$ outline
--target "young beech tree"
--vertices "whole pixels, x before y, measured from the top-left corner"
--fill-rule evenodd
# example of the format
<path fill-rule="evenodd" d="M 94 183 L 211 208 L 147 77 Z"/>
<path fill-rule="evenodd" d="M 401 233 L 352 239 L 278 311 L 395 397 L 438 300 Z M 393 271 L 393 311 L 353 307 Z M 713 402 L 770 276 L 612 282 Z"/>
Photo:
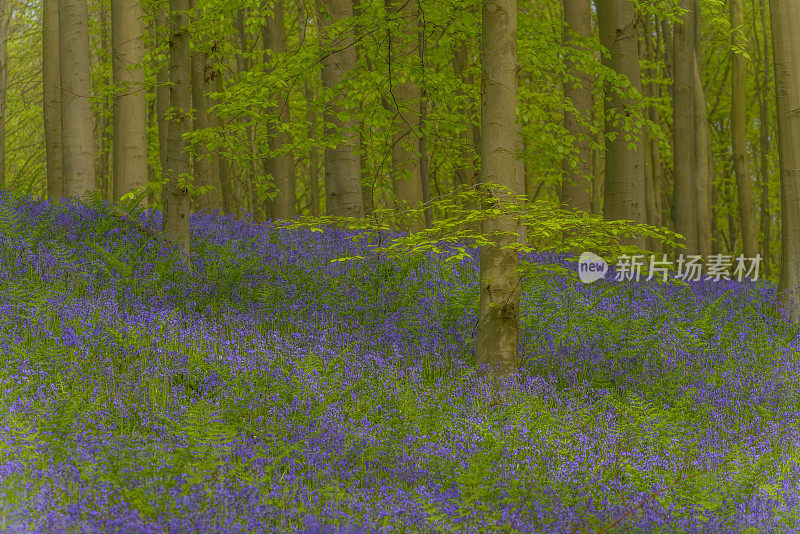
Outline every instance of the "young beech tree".
<path fill-rule="evenodd" d="M 777 112 L 781 202 L 781 266 L 779 284 L 780 301 L 791 310 L 792 319 L 797 323 L 800 313 L 800 116 L 797 112 L 800 107 L 800 41 L 796 33 L 796 18 L 800 10 L 800 0 L 771 0 L 770 4 Z"/>
<path fill-rule="evenodd" d="M 147 185 L 147 120 L 146 97 L 144 89 L 144 48 L 142 40 L 144 32 L 144 27 L 142 7 L 140 0 L 111 0 L 112 36 L 112 73 L 115 86 L 113 116 L 113 200 L 118 200 L 125 194 Z"/>
<path fill-rule="evenodd" d="M 518 128 L 516 122 L 517 84 L 516 45 L 517 23 L 517 0 L 484 0 L 482 9 L 481 144 L 481 181 L 502 185 L 519 194 L 524 191 L 517 168 L 516 153 Z M 501 248 L 511 242 L 515 237 L 504 235 L 494 237 L 495 245 L 483 246 L 480 256 L 480 296 L 477 338 L 477 364 L 488 365 L 493 376 L 503 376 L 514 372 L 517 367 L 519 332 L 519 304 L 520 296 L 517 252 Z M 522 233 L 519 219 L 501 216 L 496 219 L 484 221 L 482 233 L 503 232 Z M 507 195 L 496 191 L 497 198 Z"/>
<path fill-rule="evenodd" d="M 90 65 L 88 11 L 86 0 L 59 0 L 58 8 L 61 109 L 63 196 L 81 198 L 88 192 L 95 192 L 93 120 L 92 108 L 90 100 Z"/>

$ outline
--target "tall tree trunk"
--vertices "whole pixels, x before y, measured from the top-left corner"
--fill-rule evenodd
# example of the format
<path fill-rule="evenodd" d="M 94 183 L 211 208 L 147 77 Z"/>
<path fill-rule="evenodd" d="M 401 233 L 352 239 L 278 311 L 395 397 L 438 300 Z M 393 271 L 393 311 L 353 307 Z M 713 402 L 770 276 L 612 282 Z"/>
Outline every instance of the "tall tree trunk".
<path fill-rule="evenodd" d="M 181 257 L 187 267 L 191 270 L 190 255 L 190 205 L 187 182 L 190 178 L 190 161 L 183 136 L 191 130 L 191 78 L 188 23 L 189 0 L 169 0 L 170 37 L 169 42 L 169 60 L 171 116 L 168 122 L 167 159 L 166 181 L 163 192 L 164 206 L 163 229 L 172 241 L 178 246 Z"/>
<path fill-rule="evenodd" d="M 119 200 L 122 195 L 147 185 L 147 108 L 144 84 L 144 48 L 142 40 L 144 32 L 143 12 L 140 0 L 112 0 L 111 5 L 112 31 L 112 68 L 115 87 L 113 135 L 113 157 L 114 201 Z"/>
<path fill-rule="evenodd" d="M 732 64 L 731 128 L 734 165 L 738 189 L 739 212 L 742 229 L 743 251 L 744 255 L 749 258 L 755 257 L 759 250 L 758 235 L 758 229 L 756 219 L 753 186 L 747 149 L 747 121 L 746 112 L 747 104 L 746 97 L 747 69 L 746 60 L 742 53 L 732 52 L 731 60 Z M 731 0 L 731 15 L 732 46 L 743 49 L 747 47 L 742 7 L 742 0 Z"/>
<path fill-rule="evenodd" d="M 167 59 L 156 72 L 156 107 L 159 143 L 159 158 L 162 183 L 165 179 L 168 166 L 167 152 L 168 142 L 168 126 L 167 113 L 170 107 L 169 66 L 169 48 L 166 53 Z M 166 42 L 170 33 L 166 12 L 159 10 L 154 22 L 155 26 L 155 35 Z M 148 199 L 151 205 L 155 202 L 155 197 Z M 164 193 L 162 184 L 161 199 L 163 203 Z"/>
<path fill-rule="evenodd" d="M 339 90 L 323 115 L 326 126 L 326 137 L 340 132 L 342 139 L 336 148 L 326 148 L 325 157 L 326 213 L 335 216 L 347 216 L 361 218 L 364 214 L 364 205 L 360 179 L 359 138 L 357 121 L 354 117 L 345 122 L 339 117 L 339 113 L 344 110 L 345 95 L 341 86 L 344 79 L 355 68 L 356 52 L 352 42 L 351 33 L 345 30 L 330 32 L 329 27 L 333 22 L 352 17 L 352 0 L 318 0 L 318 7 L 320 14 L 320 41 L 324 44 L 323 49 L 332 52 L 324 54 L 322 75 L 324 87 Z"/>
<path fill-rule="evenodd" d="M 93 117 L 90 96 L 91 87 L 90 72 L 88 12 L 86 0 L 59 0 L 59 53 L 61 81 L 62 146 L 63 192 L 64 196 L 79 198 L 95 191 Z"/>
<path fill-rule="evenodd" d="M 588 124 L 590 118 L 592 105 L 591 82 L 590 76 L 582 71 L 573 61 L 567 61 L 566 70 L 579 81 L 577 87 L 571 80 L 564 84 L 564 94 L 573 104 L 577 113 L 583 117 L 584 125 L 568 110 L 564 114 L 565 129 L 575 139 L 574 145 L 577 152 L 578 164 L 573 167 L 569 158 L 564 158 L 561 194 L 561 201 L 570 207 L 584 211 L 591 211 L 591 170 L 592 161 L 589 143 L 591 134 Z M 591 21 L 592 14 L 589 0 L 563 0 L 565 26 L 563 39 L 565 46 L 570 46 L 573 32 L 582 38 L 592 38 Z M 579 50 L 579 46 L 572 45 Z"/>
<path fill-rule="evenodd" d="M 789 309 L 792 319 L 797 323 L 800 312 L 800 116 L 797 112 L 800 107 L 800 41 L 796 33 L 796 17 L 800 10 L 800 0 L 771 0 L 770 5 L 775 76 L 781 191 L 781 269 L 778 289 L 782 304 Z"/>
<path fill-rule="evenodd" d="M 695 153 L 696 170 L 695 175 L 695 200 L 697 212 L 697 250 L 700 255 L 708 257 L 711 253 L 711 185 L 713 178 L 710 171 L 713 167 L 711 159 L 709 127 L 706 110 L 706 101 L 699 66 L 699 59 L 696 53 L 694 67 L 694 84 L 695 90 L 694 99 Z"/>
<path fill-rule="evenodd" d="M 46 170 L 48 195 L 53 201 L 62 197 L 62 156 L 60 66 L 59 59 L 59 39 L 58 0 L 44 0 L 42 10 L 43 40 L 43 106 L 46 155 Z"/>
<path fill-rule="evenodd" d="M 394 112 L 392 152 L 393 163 L 392 176 L 397 208 L 401 210 L 418 208 L 423 198 L 418 154 L 419 106 L 420 90 L 418 85 L 405 68 L 406 74 L 399 74 L 397 60 L 408 61 L 409 57 L 418 58 L 416 37 L 418 13 L 416 0 L 391 0 L 388 4 L 389 17 L 395 21 L 399 21 L 397 29 L 390 32 L 390 45 L 392 49 L 390 71 L 394 103 L 397 107 Z M 421 229 L 424 222 L 417 217 L 408 229 L 414 231 Z"/>
<path fill-rule="evenodd" d="M 617 130 L 615 139 L 607 143 L 607 150 L 605 166 L 604 217 L 610 220 L 630 220 L 644 224 L 646 215 L 645 210 L 644 166 L 641 128 L 625 133 Z M 641 92 L 638 50 L 638 17 L 631 3 L 626 0 L 597 0 L 597 5 L 599 33 L 601 44 L 610 51 L 610 58 L 603 57 L 603 64 L 629 79 L 632 86 Z M 612 109 L 620 118 L 628 115 L 632 102 L 608 91 L 605 102 L 607 116 Z M 644 238 L 634 238 L 631 243 L 644 248 Z M 607 133 L 611 133 L 613 126 L 606 122 Z"/>
<path fill-rule="evenodd" d="M 517 194 L 523 191 L 517 170 L 516 151 L 518 130 L 515 114 L 517 98 L 516 55 L 517 11 L 516 0 L 484 0 L 482 12 L 481 155 L 481 183 L 493 182 L 508 187 Z M 480 256 L 480 299 L 476 357 L 478 365 L 487 366 L 494 378 L 516 372 L 519 340 L 519 304 L 520 300 L 518 262 L 518 253 L 499 248 L 514 241 L 512 236 L 497 236 L 494 246 L 483 246 Z M 482 231 L 486 234 L 497 232 L 521 232 L 521 225 L 517 219 L 505 217 L 483 222 Z M 506 195 L 495 191 L 496 198 L 501 199 Z"/>
<path fill-rule="evenodd" d="M 686 240 L 686 253 L 696 254 L 698 249 L 697 206 L 695 200 L 696 190 L 694 177 L 696 172 L 695 147 L 694 95 L 695 91 L 694 79 L 695 43 L 695 18 L 696 14 L 694 0 L 681 0 L 681 7 L 687 11 L 683 18 L 683 23 L 674 26 L 673 62 L 673 143 L 674 193 L 673 212 L 676 232 L 684 236 Z"/>
<path fill-rule="evenodd" d="M 272 219 L 292 219 L 296 216 L 295 203 L 296 194 L 294 156 L 292 152 L 285 152 L 267 159 L 268 166 L 264 170 L 273 176 L 277 190 L 277 196 L 271 203 L 271 210 L 270 215 Z M 286 39 L 284 23 L 283 0 L 277 0 L 274 5 L 272 18 L 268 18 L 262 30 L 262 40 L 265 51 L 269 50 L 272 56 L 286 52 Z M 274 111 L 280 116 L 281 123 L 286 124 L 290 122 L 289 105 L 288 95 L 278 92 L 275 97 L 279 103 Z M 284 146 L 291 144 L 290 136 L 279 128 L 274 130 L 274 134 L 270 139 L 270 151 L 277 151 L 282 150 Z"/>
<path fill-rule="evenodd" d="M 209 56 L 211 51 L 196 50 L 192 55 L 191 62 L 191 83 L 192 105 L 194 112 L 194 119 L 193 130 L 198 131 L 211 127 L 211 119 L 209 109 L 209 98 L 207 94 L 216 75 L 213 69 L 213 63 Z M 206 212 L 212 212 L 221 208 L 221 198 L 219 178 L 219 153 L 215 150 L 209 150 L 202 146 L 197 146 L 193 168 L 195 187 L 209 186 L 213 189 L 197 198 L 197 206 L 199 210 Z M 192 0 L 192 5 L 196 4 L 196 0 Z"/>
<path fill-rule="evenodd" d="M 769 176 L 768 157 L 770 146 L 768 107 L 767 101 L 769 84 L 769 51 L 764 0 L 760 0 L 759 9 L 763 42 L 762 69 L 762 81 L 759 85 L 759 111 L 760 133 L 760 159 L 761 191 L 761 227 L 763 235 L 763 264 L 765 276 L 769 276 L 771 272 L 771 255 L 770 251 L 771 245 L 771 222 L 769 188 Z"/>

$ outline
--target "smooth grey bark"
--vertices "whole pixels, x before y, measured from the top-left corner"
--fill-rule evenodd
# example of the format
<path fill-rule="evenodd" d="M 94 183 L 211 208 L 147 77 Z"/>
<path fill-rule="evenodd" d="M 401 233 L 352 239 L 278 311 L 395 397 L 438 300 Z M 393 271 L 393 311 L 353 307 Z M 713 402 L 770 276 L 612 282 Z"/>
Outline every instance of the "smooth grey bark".
<path fill-rule="evenodd" d="M 674 191 L 673 212 L 676 232 L 685 237 L 686 253 L 696 254 L 698 250 L 697 212 L 695 182 L 696 160 L 695 162 L 694 81 L 695 12 L 693 0 L 682 0 L 681 7 L 688 10 L 683 19 L 683 23 L 674 26 L 673 63 L 674 67 L 673 80 L 673 158 Z"/>
<path fill-rule="evenodd" d="M 567 61 L 566 66 L 568 72 L 578 80 L 577 84 L 570 81 L 564 84 L 564 94 L 573 103 L 576 113 L 583 117 L 583 125 L 573 113 L 565 111 L 564 116 L 565 128 L 574 139 L 574 148 L 576 149 L 578 161 L 576 166 L 572 165 L 569 158 L 564 158 L 562 167 L 563 173 L 561 193 L 561 202 L 572 208 L 584 211 L 591 211 L 592 189 L 591 179 L 592 173 L 592 156 L 589 142 L 591 134 L 589 124 L 592 108 L 591 80 L 589 75 L 581 71 L 573 61 Z M 578 45 L 571 44 L 573 33 L 582 38 L 592 38 L 591 20 L 592 14 L 590 0 L 563 0 L 565 22 L 563 40 L 565 45 L 580 49 Z"/>
<path fill-rule="evenodd" d="M 713 166 L 711 158 L 709 125 L 707 117 L 705 93 L 703 87 L 699 67 L 699 59 L 696 51 L 694 66 L 694 117 L 695 139 L 695 200 L 697 223 L 697 250 L 700 255 L 707 258 L 711 253 L 711 237 L 712 233 L 711 222 L 711 184 L 713 180 L 711 173 Z"/>
<path fill-rule="evenodd" d="M 517 22 L 517 0 L 484 0 L 482 8 L 481 81 L 481 183 L 491 182 L 508 187 L 516 193 L 522 193 L 523 185 L 519 180 L 516 154 L 518 131 L 515 114 L 517 99 L 516 46 Z M 519 287 L 518 254 L 501 248 L 516 240 L 510 236 L 494 236 L 494 245 L 483 247 L 480 254 L 480 297 L 476 355 L 478 365 L 487 367 L 493 378 L 515 373 L 518 365 L 520 291 Z M 482 233 L 489 234 L 499 231 L 521 233 L 521 224 L 516 218 L 501 217 L 483 222 Z M 493 190 L 493 196 L 501 201 L 505 195 Z"/>
<path fill-rule="evenodd" d="M 756 218 L 753 185 L 747 146 L 746 86 L 747 82 L 747 70 L 746 59 L 742 54 L 731 51 L 732 68 L 731 85 L 732 90 L 731 105 L 731 125 L 732 147 L 738 192 L 740 222 L 742 227 L 743 254 L 749 258 L 755 257 L 759 250 L 758 229 Z M 732 46 L 739 48 L 747 48 L 742 7 L 742 0 L 731 0 L 731 31 Z"/>
<path fill-rule="evenodd" d="M 168 166 L 167 156 L 168 138 L 168 128 L 167 113 L 170 107 L 169 66 L 169 49 L 166 50 L 166 61 L 162 63 L 156 74 L 156 112 L 158 129 L 159 149 L 159 158 L 161 174 L 161 180 L 165 179 Z M 155 36 L 168 42 L 169 31 L 167 15 L 163 10 L 159 10 L 153 23 Z M 161 196 L 163 198 L 163 192 Z"/>
<path fill-rule="evenodd" d="M 113 114 L 113 165 L 114 201 L 119 200 L 122 195 L 147 185 L 147 108 L 144 81 L 144 46 L 142 40 L 144 32 L 143 12 L 140 0 L 111 0 L 112 52 L 112 70 L 115 89 L 122 93 L 115 92 Z"/>
<path fill-rule="evenodd" d="M 96 191 L 94 164 L 93 115 L 90 99 L 91 88 L 89 42 L 88 11 L 86 0 L 59 0 L 59 52 L 61 87 L 61 103 L 63 195 L 74 198 L 83 198 L 86 194 Z"/>
<path fill-rule="evenodd" d="M 409 73 L 402 74 L 403 70 L 397 63 L 410 57 L 415 64 L 418 58 L 417 27 L 418 12 L 416 0 L 388 0 L 387 5 L 387 16 L 400 28 L 390 32 L 389 41 L 392 51 L 390 59 L 392 63 L 391 73 L 392 95 L 391 103 L 394 110 L 394 117 L 392 147 L 392 181 L 396 197 L 395 202 L 399 210 L 416 209 L 423 200 L 418 151 L 418 145 L 420 88 Z M 420 230 L 424 223 L 418 216 L 407 229 L 413 231 Z"/>
<path fill-rule="evenodd" d="M 356 61 L 356 51 L 352 41 L 352 31 L 341 28 L 336 31 L 330 31 L 330 25 L 340 20 L 352 18 L 353 12 L 352 0 L 317 0 L 320 18 L 320 40 L 324 50 L 322 76 L 325 88 L 337 90 L 333 100 L 326 108 L 324 114 L 325 131 L 326 137 L 339 133 L 342 139 L 338 146 L 325 149 L 325 171 L 326 211 L 328 215 L 362 218 L 364 214 L 364 204 L 360 176 L 360 137 L 356 118 L 342 120 L 338 115 L 343 111 L 346 97 L 341 86 L 345 78 L 354 70 Z"/>
<path fill-rule="evenodd" d="M 265 160 L 265 171 L 273 177 L 277 191 L 277 195 L 270 204 L 270 216 L 273 220 L 278 219 L 293 219 L 296 214 L 295 202 L 296 194 L 294 152 L 284 152 Z M 262 39 L 265 52 L 269 51 L 272 56 L 286 52 L 286 37 L 284 23 L 283 0 L 277 0 L 274 5 L 272 17 L 268 17 L 262 29 Z M 290 122 L 288 95 L 279 92 L 274 95 L 278 103 L 273 112 L 280 116 L 281 122 L 285 124 Z M 270 137 L 270 150 L 275 151 L 282 150 L 284 146 L 291 144 L 291 137 L 285 132 L 275 129 Z"/>
<path fill-rule="evenodd" d="M 759 1 L 759 11 L 763 41 L 763 52 L 761 57 L 762 69 L 762 77 L 759 86 L 759 111 L 760 133 L 759 139 L 760 149 L 761 206 L 761 229 L 763 237 L 762 248 L 764 275 L 768 277 L 771 273 L 771 219 L 769 189 L 769 175 L 768 156 L 770 149 L 770 128 L 768 114 L 769 63 L 769 45 L 764 0 Z"/>
<path fill-rule="evenodd" d="M 607 120 L 606 134 L 613 132 L 617 134 L 613 141 L 607 141 L 606 148 L 604 195 L 604 217 L 610 220 L 629 220 L 639 223 L 646 223 L 644 175 L 644 159 L 641 128 L 623 133 Z M 641 91 L 638 46 L 638 25 L 640 20 L 631 3 L 626 0 L 597 0 L 597 7 L 600 42 L 610 53 L 610 58 L 603 57 L 603 64 L 629 79 L 631 86 Z M 612 112 L 620 118 L 629 115 L 633 103 L 613 92 L 607 91 L 605 102 L 606 115 Z M 644 238 L 634 238 L 631 243 L 644 248 Z"/>
<path fill-rule="evenodd" d="M 46 159 L 46 176 L 48 196 L 54 200 L 62 197 L 62 145 L 61 122 L 61 105 L 58 12 L 58 0 L 43 0 L 42 15 L 43 34 L 42 38 L 43 48 L 43 105 L 44 127 Z"/>
<path fill-rule="evenodd" d="M 789 310 L 792 320 L 797 324 L 800 313 L 800 115 L 797 111 L 800 107 L 800 40 L 797 35 L 796 18 L 800 10 L 800 0 L 770 0 L 770 8 L 772 29 L 773 59 L 776 95 L 781 195 L 781 267 L 778 290 L 781 302 Z"/>
<path fill-rule="evenodd" d="M 170 28 L 169 51 L 170 106 L 170 116 L 168 123 L 166 182 L 163 188 L 164 207 L 163 229 L 172 242 L 178 246 L 181 258 L 186 266 L 191 270 L 190 255 L 190 204 L 187 183 L 190 178 L 191 166 L 186 142 L 183 136 L 191 130 L 191 82 L 188 20 L 189 0 L 169 0 L 169 20 Z"/>

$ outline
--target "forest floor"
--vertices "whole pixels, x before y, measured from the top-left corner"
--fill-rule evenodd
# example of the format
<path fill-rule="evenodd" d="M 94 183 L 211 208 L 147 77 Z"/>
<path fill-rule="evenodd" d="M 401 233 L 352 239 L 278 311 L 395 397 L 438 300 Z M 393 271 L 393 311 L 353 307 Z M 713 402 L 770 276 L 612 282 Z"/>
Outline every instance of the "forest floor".
<path fill-rule="evenodd" d="M 477 261 L 442 263 L 435 257 L 390 264 L 340 231 L 290 231 L 213 215 L 193 216 L 192 273 L 177 265 L 174 252 L 119 220 L 82 205 L 0 199 L 0 350 L 4 359 L 0 379 L 6 394 L 0 402 L 0 484 L 7 507 L 0 511 L 0 528 L 7 532 L 792 532 L 800 528 L 800 366 L 797 328 L 772 313 L 776 289 L 768 282 L 695 282 L 686 287 L 648 282 L 582 284 L 574 279 L 550 273 L 524 285 L 520 374 L 494 385 L 476 375 L 473 339 L 477 317 Z M 529 259 L 575 268 L 560 256 L 542 254 Z M 330 261 L 356 252 L 367 259 L 347 262 Z"/>

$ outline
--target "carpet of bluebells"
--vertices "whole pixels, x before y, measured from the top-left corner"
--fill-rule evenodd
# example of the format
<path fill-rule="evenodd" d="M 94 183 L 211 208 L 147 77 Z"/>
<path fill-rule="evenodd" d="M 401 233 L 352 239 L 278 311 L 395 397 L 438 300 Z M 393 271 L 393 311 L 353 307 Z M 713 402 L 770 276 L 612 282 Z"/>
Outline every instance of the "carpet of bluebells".
<path fill-rule="evenodd" d="M 424 532 L 797 532 L 800 527 L 800 365 L 797 329 L 773 310 L 775 287 L 767 282 L 692 282 L 688 287 L 654 282 L 599 282 L 588 285 L 553 271 L 530 279 L 524 285 L 520 373 L 495 384 L 476 373 L 474 350 L 478 271 L 475 259 L 447 263 L 434 256 L 400 262 L 383 261 L 365 240 L 354 244 L 343 230 L 287 230 L 213 214 L 192 216 L 192 272 L 178 262 L 174 249 L 95 207 L 0 196 L 0 381 L 5 392 L 0 401 L 0 529 L 5 532 L 305 532 L 309 533 Z M 575 269 L 574 264 L 560 256 L 542 254 L 528 259 Z M 152 229 L 160 225 L 160 213 L 145 213 L 140 220 Z M 366 259 L 332 262 L 355 254 Z"/>

